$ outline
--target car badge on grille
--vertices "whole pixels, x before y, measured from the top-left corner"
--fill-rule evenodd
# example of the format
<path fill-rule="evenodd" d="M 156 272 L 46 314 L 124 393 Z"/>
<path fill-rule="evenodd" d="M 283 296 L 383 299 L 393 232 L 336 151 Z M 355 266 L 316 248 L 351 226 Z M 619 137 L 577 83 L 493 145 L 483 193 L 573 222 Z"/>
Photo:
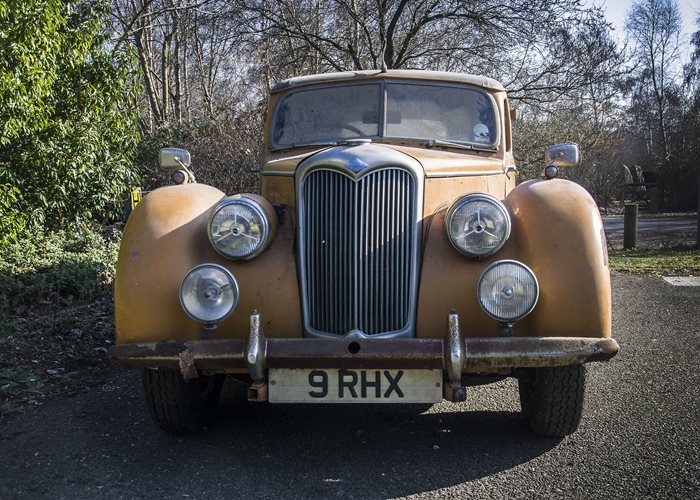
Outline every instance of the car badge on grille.
<path fill-rule="evenodd" d="M 347 168 L 355 173 L 359 173 L 360 172 L 369 166 L 368 164 L 361 159 L 357 157 L 355 157 L 347 164 Z"/>

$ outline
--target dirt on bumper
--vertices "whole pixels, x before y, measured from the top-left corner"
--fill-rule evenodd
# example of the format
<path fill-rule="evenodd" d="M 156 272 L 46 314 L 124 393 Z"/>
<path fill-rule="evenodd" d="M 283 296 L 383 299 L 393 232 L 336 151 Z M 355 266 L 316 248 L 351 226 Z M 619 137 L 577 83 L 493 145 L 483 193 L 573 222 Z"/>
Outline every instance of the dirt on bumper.
<path fill-rule="evenodd" d="M 446 342 L 442 339 L 283 339 L 269 338 L 263 340 L 260 352 L 267 368 L 393 368 L 446 369 Z M 472 337 L 463 339 L 463 372 L 491 371 L 495 369 L 560 366 L 608 360 L 617 354 L 620 345 L 613 339 L 556 337 Z M 197 340 L 185 342 L 165 342 L 116 345 L 108 349 L 108 355 L 115 364 L 129 367 L 221 370 L 247 369 L 251 364 L 248 358 L 249 342 L 243 339 L 221 339 L 217 340 Z"/>

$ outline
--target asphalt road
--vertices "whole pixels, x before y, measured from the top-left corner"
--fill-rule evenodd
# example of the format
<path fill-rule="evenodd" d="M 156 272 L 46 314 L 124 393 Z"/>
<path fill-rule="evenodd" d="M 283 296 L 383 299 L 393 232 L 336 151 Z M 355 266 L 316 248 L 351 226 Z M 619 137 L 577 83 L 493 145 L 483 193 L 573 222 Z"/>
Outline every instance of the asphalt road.
<path fill-rule="evenodd" d="M 697 216 L 652 216 L 650 217 L 642 216 L 638 218 L 638 232 L 643 233 L 691 233 L 697 231 Z M 604 217 L 603 221 L 606 233 L 622 233 L 624 230 L 624 217 Z"/>
<path fill-rule="evenodd" d="M 220 421 L 205 433 L 182 439 L 163 434 L 153 426 L 142 401 L 137 373 L 113 368 L 102 388 L 54 400 L 5 422 L 0 432 L 0 498 L 381 498 L 396 497 L 429 498 L 635 498 L 639 497 L 700 498 L 700 385 L 698 312 L 700 308 L 700 288 L 673 287 L 656 278 L 618 274 L 613 277 L 614 335 L 621 344 L 621 353 L 609 363 L 589 365 L 586 412 L 578 433 L 560 440 L 532 437 L 520 416 L 516 384 L 511 381 L 473 389 L 466 404 L 443 403 L 432 407 L 383 407 L 239 405 L 229 398 L 222 408 Z"/>

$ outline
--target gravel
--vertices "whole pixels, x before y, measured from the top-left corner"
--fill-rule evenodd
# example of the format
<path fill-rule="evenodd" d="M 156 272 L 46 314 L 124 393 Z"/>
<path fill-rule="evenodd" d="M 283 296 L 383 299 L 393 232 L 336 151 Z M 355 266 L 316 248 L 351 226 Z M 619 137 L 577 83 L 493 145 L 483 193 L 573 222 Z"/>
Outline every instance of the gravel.
<path fill-rule="evenodd" d="M 674 287 L 657 278 L 617 273 L 613 276 L 614 332 L 622 352 L 608 363 L 588 365 L 587 407 L 578 433 L 560 440 L 532 437 L 519 413 L 516 382 L 510 381 L 471 389 L 467 403 L 403 407 L 240 405 L 235 388 L 230 386 L 217 423 L 206 432 L 185 438 L 165 435 L 154 427 L 143 403 L 138 372 L 108 367 L 103 385 L 70 397 L 56 398 L 25 413 L 3 418 L 0 433 L 0 498 L 130 498 L 134 497 L 227 498 L 524 498 L 629 497 L 700 498 L 700 388 L 698 312 L 700 308 L 700 287 Z"/>

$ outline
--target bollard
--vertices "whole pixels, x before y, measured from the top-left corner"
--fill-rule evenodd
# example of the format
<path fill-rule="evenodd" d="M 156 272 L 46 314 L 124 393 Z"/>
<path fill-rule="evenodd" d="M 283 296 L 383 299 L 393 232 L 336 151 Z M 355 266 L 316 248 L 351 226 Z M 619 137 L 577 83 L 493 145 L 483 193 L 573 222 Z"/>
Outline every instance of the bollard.
<path fill-rule="evenodd" d="M 632 249 L 636 248 L 637 244 L 638 211 L 638 204 L 634 203 L 625 204 L 624 219 L 624 249 Z"/>

